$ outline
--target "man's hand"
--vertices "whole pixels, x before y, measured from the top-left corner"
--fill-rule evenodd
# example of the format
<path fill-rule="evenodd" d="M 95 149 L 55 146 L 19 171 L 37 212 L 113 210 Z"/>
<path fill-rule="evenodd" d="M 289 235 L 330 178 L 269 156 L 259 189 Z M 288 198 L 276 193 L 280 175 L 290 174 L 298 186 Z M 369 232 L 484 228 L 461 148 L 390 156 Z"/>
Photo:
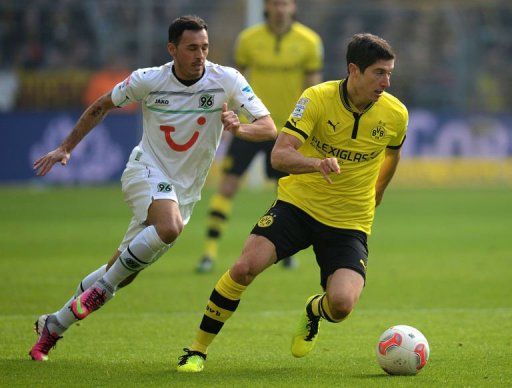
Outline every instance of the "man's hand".
<path fill-rule="evenodd" d="M 375 201 L 375 205 L 376 207 L 379 206 L 382 201 L 383 196 L 384 192 L 382 191 L 376 191 Z"/>
<path fill-rule="evenodd" d="M 59 147 L 54 150 L 48 153 L 40 158 L 34 162 L 33 167 L 37 175 L 42 176 L 46 175 L 52 168 L 55 163 L 59 162 L 65 166 L 70 158 L 70 153 L 60 147 Z"/>
<path fill-rule="evenodd" d="M 221 121 L 224 127 L 224 130 L 228 131 L 235 135 L 238 133 L 241 124 L 239 119 L 237 115 L 234 111 L 230 110 L 228 112 L 227 103 L 224 103 L 222 109 L 221 117 Z"/>
<path fill-rule="evenodd" d="M 326 158 L 321 160 L 318 160 L 318 164 L 316 166 L 316 170 L 319 171 L 329 184 L 332 184 L 332 180 L 328 177 L 331 172 L 337 173 L 335 174 L 340 174 L 340 166 L 339 166 L 337 158 L 333 157 L 330 158 Z"/>

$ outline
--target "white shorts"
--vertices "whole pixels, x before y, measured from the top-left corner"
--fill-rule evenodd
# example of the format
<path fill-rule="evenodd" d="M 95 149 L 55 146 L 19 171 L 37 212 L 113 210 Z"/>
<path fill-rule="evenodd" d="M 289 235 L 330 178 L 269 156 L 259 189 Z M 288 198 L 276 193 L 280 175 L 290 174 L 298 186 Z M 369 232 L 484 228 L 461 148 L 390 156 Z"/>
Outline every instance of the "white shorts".
<path fill-rule="evenodd" d="M 195 202 L 182 205 L 179 201 L 177 195 L 173 186 L 169 180 L 154 163 L 139 147 L 135 147 L 130 156 L 126 167 L 121 177 L 122 189 L 125 201 L 132 210 L 133 215 L 125 235 L 118 250 L 122 252 L 139 232 L 143 230 L 146 226 L 144 223 L 147 218 L 149 207 L 153 200 L 162 199 L 168 199 L 174 201 L 179 205 L 179 209 L 184 225 L 188 224 Z"/>

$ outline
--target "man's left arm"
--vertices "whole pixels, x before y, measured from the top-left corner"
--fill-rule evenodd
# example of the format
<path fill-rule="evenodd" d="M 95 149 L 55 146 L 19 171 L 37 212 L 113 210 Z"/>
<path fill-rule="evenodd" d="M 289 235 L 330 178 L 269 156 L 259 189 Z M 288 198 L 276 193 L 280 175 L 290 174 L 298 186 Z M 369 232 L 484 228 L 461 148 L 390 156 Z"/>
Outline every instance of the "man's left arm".
<path fill-rule="evenodd" d="M 304 75 L 303 88 L 304 90 L 310 87 L 318 84 L 322 82 L 323 78 L 322 71 L 324 64 L 324 52 L 323 43 L 319 35 L 314 32 L 308 41 L 307 50 L 307 60 L 304 66 Z"/>
<path fill-rule="evenodd" d="M 390 182 L 397 168 L 400 158 L 400 149 L 386 148 L 385 153 L 385 158 L 381 166 L 378 178 L 376 184 L 375 188 L 376 194 L 375 198 L 377 207 L 381 202 L 386 188 Z"/>
<path fill-rule="evenodd" d="M 254 142 L 259 142 L 273 140 L 277 137 L 277 132 L 275 124 L 270 115 L 267 115 L 259 118 L 250 123 L 245 124 L 241 123 L 237 114 L 233 111 L 227 109 L 227 103 L 224 103 L 221 114 L 221 120 L 225 130 L 229 131 L 234 135 L 243 140 Z"/>

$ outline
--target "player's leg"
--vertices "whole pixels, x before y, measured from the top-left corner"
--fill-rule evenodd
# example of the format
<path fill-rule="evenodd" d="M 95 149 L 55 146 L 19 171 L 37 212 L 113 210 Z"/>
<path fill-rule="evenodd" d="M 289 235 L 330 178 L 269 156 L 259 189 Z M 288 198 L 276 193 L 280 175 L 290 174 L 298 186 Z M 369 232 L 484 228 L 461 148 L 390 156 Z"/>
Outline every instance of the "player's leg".
<path fill-rule="evenodd" d="M 150 265 L 166 252 L 182 230 L 182 224 L 181 217 L 177 203 L 170 200 L 155 200 L 149 207 L 147 219 L 148 226 L 140 226 L 136 228 L 129 228 L 127 235 L 137 233 L 123 251 L 119 253 L 115 253 L 109 262 L 107 271 L 103 272 L 103 267 L 87 276 L 82 282 L 77 296 L 67 303 L 58 311 L 47 318 L 45 322 L 51 332 L 60 336 L 75 322 L 84 318 L 92 312 L 98 309 L 113 297 L 118 287 L 130 283 L 140 271 Z M 87 289 L 83 285 L 88 285 Z"/>
<path fill-rule="evenodd" d="M 230 174 L 224 174 L 221 179 L 218 190 L 212 197 L 209 204 L 207 227 L 207 233 L 205 241 L 203 255 L 196 268 L 196 272 L 203 273 L 211 272 L 218 255 L 218 249 L 219 241 L 231 214 L 232 206 L 232 200 L 238 189 L 240 179 L 240 175 Z"/>
<path fill-rule="evenodd" d="M 65 305 L 69 307 L 74 299 L 81 294 L 105 274 L 108 268 L 117 258 L 121 252 L 117 250 L 116 251 L 110 260 L 108 264 L 105 264 L 89 274 L 81 280 L 76 289 L 75 292 Z M 39 335 L 41 335 L 43 329 L 47 318 L 48 318 L 49 314 L 42 314 L 34 324 L 34 331 Z M 54 314 L 58 313 L 56 311 Z M 122 284 L 119 286 L 122 287 Z"/>
<path fill-rule="evenodd" d="M 227 320 L 235 311 L 239 303 L 242 293 L 258 274 L 280 259 L 307 247 L 311 244 L 309 228 L 303 223 L 304 213 L 292 205 L 283 202 L 277 201 L 257 223 L 246 242 L 240 257 L 230 270 L 223 275 L 217 283 L 212 293 L 195 339 L 193 343 L 189 348 L 185 348 L 185 353 L 180 359 L 178 366 L 178 371 L 189 372 L 200 372 L 203 368 L 208 348 Z"/>
<path fill-rule="evenodd" d="M 66 328 L 60 324 L 55 315 L 61 310 L 57 310 L 54 314 L 44 314 L 38 317 L 34 324 L 34 330 L 38 336 L 38 340 L 29 353 L 33 360 L 40 361 L 46 361 L 48 358 L 48 354 L 52 347 L 54 347 L 57 341 L 63 337 L 61 335 Z M 61 309 L 68 310 L 70 309 L 71 304 L 76 297 L 82 294 L 84 290 L 88 288 L 104 275 L 107 269 L 107 264 L 105 264 L 89 274 L 80 282 L 75 291 L 75 293 L 64 305 Z M 120 252 L 116 251 L 110 260 L 113 260 L 119 256 Z"/>
<path fill-rule="evenodd" d="M 223 175 L 218 190 L 212 197 L 210 201 L 208 213 L 207 229 L 203 255 L 196 268 L 197 272 L 203 273 L 212 271 L 218 255 L 218 248 L 219 242 L 231 214 L 233 199 L 237 192 L 240 184 L 240 180 L 253 159 L 260 149 L 259 143 L 248 142 L 237 138 L 233 138 L 223 162 Z"/>
<path fill-rule="evenodd" d="M 138 273 L 153 263 L 165 253 L 174 242 L 183 229 L 183 222 L 177 202 L 167 199 L 155 199 L 150 205 L 146 222 L 146 226 L 129 244 L 110 267 L 102 278 L 97 281 L 72 302 L 71 310 L 76 319 L 82 319 L 99 308 L 114 296 L 115 291 L 122 282 L 127 282 L 129 278 L 133 278 Z"/>
<path fill-rule="evenodd" d="M 172 245 L 183 229 L 184 224 L 188 221 L 193 204 L 187 205 L 180 209 L 176 192 L 173 186 L 169 180 L 137 146 L 133 152 L 121 179 L 123 192 L 125 200 L 132 210 L 134 215 L 124 239 L 119 249 L 120 253 L 119 257 L 112 262 L 104 276 L 98 280 L 71 304 L 71 311 L 76 318 L 82 319 L 97 309 L 114 296 L 114 292 L 119 286 L 129 284 L 137 274 L 160 258 Z M 183 217 L 182 210 L 186 213 Z"/>
<path fill-rule="evenodd" d="M 61 309 L 52 314 L 44 314 L 38 317 L 34 324 L 34 330 L 38 336 L 38 340 L 31 350 L 29 354 L 35 361 L 46 361 L 48 358 L 48 354 L 52 347 L 54 347 L 57 341 L 62 338 L 61 334 L 67 329 L 57 320 L 56 316 L 60 310 L 70 310 L 71 304 L 76 297 L 82 294 L 84 290 L 88 288 L 104 275 L 106 273 L 107 265 L 106 263 L 99 268 L 86 276 L 79 284 L 74 294 L 64 305 Z M 111 260 L 118 257 L 120 252 L 116 251 Z"/>
<path fill-rule="evenodd" d="M 166 179 L 153 165 L 151 177 L 146 176 L 147 165 L 141 162 L 137 166 L 131 160 L 123 174 L 122 183 L 126 201 L 133 208 L 134 216 L 123 241 L 123 249 L 118 249 L 121 253 L 112 257 L 108 270 L 80 295 L 64 305 L 57 313 L 47 316 L 42 325 L 36 322 L 36 327 L 41 326 L 39 339 L 30 351 L 31 357 L 35 360 L 46 360 L 49 351 L 61 337 L 62 333 L 76 321 L 84 318 L 91 312 L 96 310 L 113 297 L 115 291 L 120 285 L 129 283 L 138 272 L 158 259 L 161 255 L 167 251 L 183 228 L 183 222 L 175 193 L 171 186 L 165 183 Z M 193 204 L 184 207 L 187 221 L 190 215 Z M 91 275 L 87 281 L 93 281 L 96 275 Z"/>
<path fill-rule="evenodd" d="M 76 297 L 66 303 L 59 311 L 44 318 L 44 324 L 41 316 L 36 323 L 36 330 L 40 336 L 38 340 L 29 353 L 34 360 L 41 361 L 46 360 L 51 349 L 73 323 L 86 317 L 91 313 L 101 307 L 110 300 L 121 283 L 131 281 L 142 270 L 154 262 L 169 249 L 169 245 L 177 238 L 182 228 L 181 216 L 176 202 L 169 200 L 157 200 L 152 203 L 148 211 L 148 222 L 155 223 L 142 229 L 129 244 L 119 255 L 115 254 L 112 258 L 113 263 L 104 274 L 93 282 L 98 274 L 94 273 L 87 276 L 87 282 L 93 283 Z"/>
<path fill-rule="evenodd" d="M 129 276 L 118 285 L 118 288 L 122 288 L 130 284 L 136 277 L 140 272 L 135 272 Z M 106 270 L 108 270 L 116 261 L 122 252 L 121 250 L 117 250 L 116 252 L 109 261 L 107 265 Z"/>
<path fill-rule="evenodd" d="M 268 178 L 273 180 L 277 183 L 278 180 L 283 177 L 289 174 L 273 169 L 271 162 L 271 154 L 275 141 L 270 141 L 261 143 L 265 153 L 265 168 L 266 174 Z M 297 259 L 293 256 L 289 256 L 282 259 L 281 263 L 284 269 L 294 269 L 298 267 L 298 263 Z"/>
<path fill-rule="evenodd" d="M 227 320 L 235 311 L 238 306 L 242 294 L 255 277 L 275 262 L 276 258 L 275 247 L 269 240 L 264 237 L 251 234 L 247 239 L 241 255 L 230 270 L 225 273 L 217 282 L 211 294 L 196 337 L 191 346 L 184 349 L 185 354 L 180 357 L 177 370 L 181 372 L 199 372 L 203 369 L 208 347 L 220 331 Z"/>
<path fill-rule="evenodd" d="M 363 290 L 365 281 L 362 275 L 354 270 L 349 268 L 340 268 L 330 275 L 327 281 L 326 295 L 319 299 L 317 303 L 317 312 L 326 319 L 332 322 L 340 322 L 347 318 L 354 308 Z"/>
<path fill-rule="evenodd" d="M 74 298 L 80 295 L 88 288 L 103 276 L 106 272 L 113 264 L 117 259 L 121 253 L 121 251 L 116 249 L 116 250 L 107 264 L 104 264 L 94 271 L 89 274 L 80 281 L 73 296 L 69 300 L 67 304 L 70 305 Z M 127 285 L 133 281 L 138 273 L 134 273 L 134 274 L 119 284 L 118 288 L 121 288 Z"/>
<path fill-rule="evenodd" d="M 350 313 L 357 302 L 364 287 L 368 253 L 365 234 L 359 231 L 345 230 L 328 227 L 317 223 L 316 233 L 317 238 L 313 246 L 321 272 L 321 285 L 326 292 L 313 295 L 307 299 L 305 308 L 302 314 L 292 341 L 291 352 L 296 357 L 302 357 L 310 353 L 314 347 L 317 339 L 321 319 L 336 323 L 343 321 Z"/>

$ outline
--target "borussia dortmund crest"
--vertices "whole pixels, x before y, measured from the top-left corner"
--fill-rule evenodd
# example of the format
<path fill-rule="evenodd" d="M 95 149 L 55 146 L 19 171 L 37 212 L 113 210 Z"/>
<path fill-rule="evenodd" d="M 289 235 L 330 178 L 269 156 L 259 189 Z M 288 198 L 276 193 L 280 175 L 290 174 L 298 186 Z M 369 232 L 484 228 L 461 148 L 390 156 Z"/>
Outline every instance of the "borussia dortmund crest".
<path fill-rule="evenodd" d="M 273 224 L 274 218 L 270 215 L 266 215 L 262 217 L 261 217 L 257 224 L 258 226 L 263 228 L 268 227 Z"/>
<path fill-rule="evenodd" d="M 385 123 L 381 121 L 379 121 L 377 127 L 373 128 L 370 133 L 373 139 L 379 140 L 385 136 L 386 134 Z"/>

